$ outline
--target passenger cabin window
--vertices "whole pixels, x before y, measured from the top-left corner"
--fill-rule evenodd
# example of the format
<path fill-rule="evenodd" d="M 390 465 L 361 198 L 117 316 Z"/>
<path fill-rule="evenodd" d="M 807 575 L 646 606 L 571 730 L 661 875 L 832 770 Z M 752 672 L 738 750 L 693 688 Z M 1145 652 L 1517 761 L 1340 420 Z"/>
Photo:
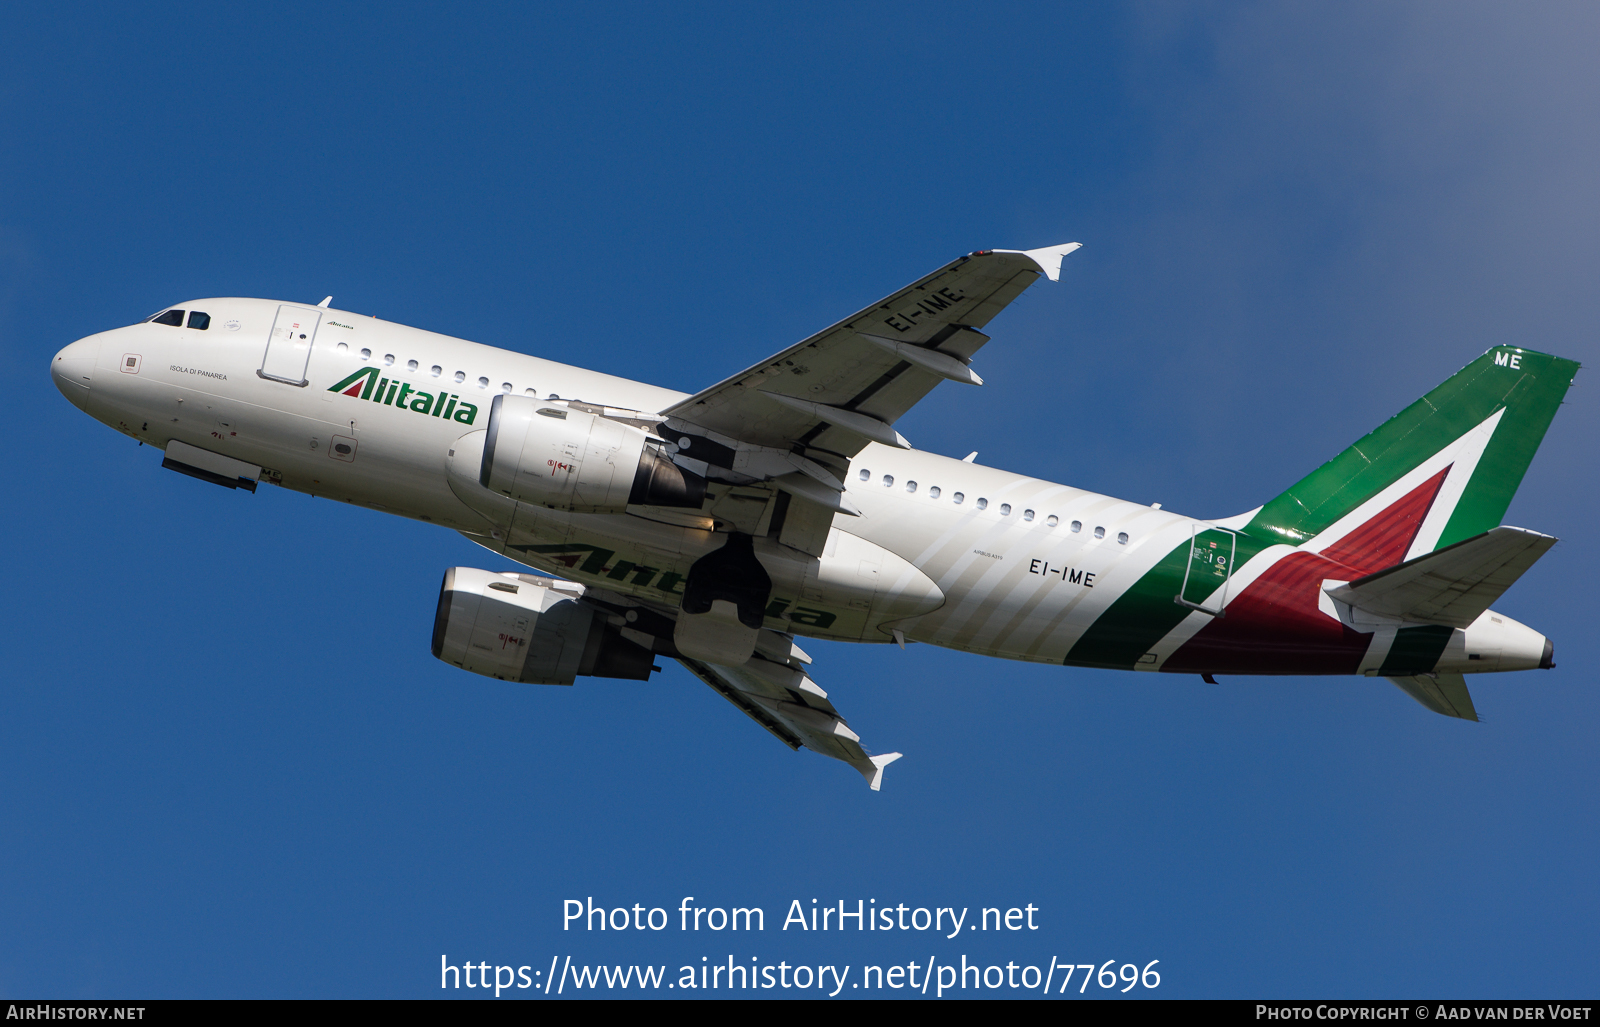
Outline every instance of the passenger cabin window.
<path fill-rule="evenodd" d="M 914 480 L 909 480 L 906 485 L 906 491 L 909 493 L 916 493 L 919 484 Z"/>
<path fill-rule="evenodd" d="M 1129 540 L 1129 536 L 1127 532 L 1122 532 L 1117 535 L 1117 540 L 1119 544 L 1126 545 Z"/>
<path fill-rule="evenodd" d="M 1012 508 L 1010 504 L 1001 504 L 1000 510 L 1001 516 L 1009 516 L 1011 512 Z"/>
<path fill-rule="evenodd" d="M 385 366 L 392 366 L 395 361 L 395 356 L 392 354 L 385 354 L 383 361 Z"/>
<path fill-rule="evenodd" d="M 894 476 L 886 474 L 883 477 L 882 482 L 885 487 L 891 487 L 894 483 Z"/>
<path fill-rule="evenodd" d="M 1073 520 L 1070 525 L 1070 530 L 1075 533 L 1082 531 L 1082 522 L 1078 520 Z"/>
<path fill-rule="evenodd" d="M 197 311 L 191 311 L 188 316 L 187 327 L 199 330 L 208 330 L 211 318 L 208 313 Z"/>
<path fill-rule="evenodd" d="M 486 377 L 480 377 L 478 380 L 478 387 L 485 390 L 488 386 L 490 380 Z"/>
<path fill-rule="evenodd" d="M 871 476 L 870 470 L 864 469 L 859 472 L 859 479 L 864 482 L 870 480 Z"/>
<path fill-rule="evenodd" d="M 370 360 L 372 354 L 370 348 L 361 348 L 360 353 L 361 359 L 364 361 Z"/>
<path fill-rule="evenodd" d="M 937 485 L 929 488 L 928 494 L 931 499 L 938 499 L 941 494 L 941 489 Z"/>
<path fill-rule="evenodd" d="M 407 367 L 408 371 L 414 372 L 418 370 L 419 366 L 419 362 L 414 359 L 407 362 Z"/>
<path fill-rule="evenodd" d="M 436 378 L 440 376 L 442 372 L 442 367 L 439 365 L 433 365 L 430 369 L 430 375 Z"/>
<path fill-rule="evenodd" d="M 982 510 L 986 509 L 988 505 L 988 500 L 985 498 L 980 498 L 976 500 L 976 505 L 977 509 Z"/>
<path fill-rule="evenodd" d="M 964 493 L 960 492 L 955 492 L 952 497 L 954 505 L 961 505 L 964 501 Z"/>
<path fill-rule="evenodd" d="M 1093 533 L 1096 539 L 1103 539 L 1105 536 L 1105 528 L 1102 526 L 1096 526 Z"/>
<path fill-rule="evenodd" d="M 502 384 L 501 389 L 502 393 L 508 394 L 513 391 L 513 387 L 511 383 L 507 382 Z"/>
<path fill-rule="evenodd" d="M 536 397 L 537 393 L 534 388 L 525 389 L 525 395 L 531 397 Z"/>
<path fill-rule="evenodd" d="M 1050 527 L 1055 527 L 1059 525 L 1059 518 L 1055 515 L 1051 515 L 1047 517 L 1046 524 Z"/>
<path fill-rule="evenodd" d="M 181 326 L 183 323 L 184 310 L 169 310 L 152 318 L 151 323 L 159 324 L 169 326 Z"/>
<path fill-rule="evenodd" d="M 343 342 L 336 343 L 336 350 L 340 352 L 344 352 L 348 351 L 348 347 L 347 343 Z"/>
<path fill-rule="evenodd" d="M 1035 511 L 1031 509 L 1026 509 L 1023 514 L 1023 520 L 1030 522 L 1034 520 L 1035 515 Z"/>

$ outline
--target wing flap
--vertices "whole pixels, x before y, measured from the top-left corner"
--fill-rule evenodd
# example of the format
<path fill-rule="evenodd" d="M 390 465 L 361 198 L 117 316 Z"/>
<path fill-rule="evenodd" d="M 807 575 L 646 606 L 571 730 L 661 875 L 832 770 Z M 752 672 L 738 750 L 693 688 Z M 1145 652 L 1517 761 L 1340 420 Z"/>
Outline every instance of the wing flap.
<path fill-rule="evenodd" d="M 1517 527 L 1503 526 L 1351 582 L 1326 589 L 1329 597 L 1369 614 L 1406 621 L 1467 628 L 1559 540 L 1553 537 Z"/>

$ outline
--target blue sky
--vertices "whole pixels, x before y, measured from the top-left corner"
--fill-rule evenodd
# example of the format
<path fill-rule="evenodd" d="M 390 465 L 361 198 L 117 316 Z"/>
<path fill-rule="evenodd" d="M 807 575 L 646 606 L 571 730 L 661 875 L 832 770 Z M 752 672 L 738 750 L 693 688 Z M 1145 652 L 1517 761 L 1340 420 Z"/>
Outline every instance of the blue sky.
<path fill-rule="evenodd" d="M 9 45 L 0 87 L 0 350 L 12 371 L 4 517 L 13 554 L 0 624 L 7 667 L 0 690 L 0 994 L 62 996 L 435 996 L 439 956 L 501 964 L 740 961 L 876 964 L 944 959 L 1159 963 L 1164 996 L 1579 995 L 1595 991 L 1597 716 L 1593 627 L 1596 404 L 1580 374 L 1507 518 L 1564 539 L 1498 606 L 1555 638 L 1558 669 L 1473 682 L 1482 725 L 1433 716 L 1383 681 L 1150 677 L 1006 663 L 925 647 L 811 645 L 819 680 L 872 745 L 906 752 L 874 795 L 847 768 L 779 745 L 676 666 L 647 683 L 583 680 L 572 690 L 510 685 L 465 675 L 428 655 L 436 591 L 444 567 L 504 565 L 451 532 L 270 488 L 246 496 L 159 470 L 159 457 L 87 418 L 55 393 L 46 362 L 62 344 L 193 296 L 244 295 L 316 302 L 692 391 L 783 347 L 966 251 L 1082 241 L 1058 285 L 1039 284 L 990 326 L 980 390 L 943 387 L 897 425 L 917 446 L 1211 518 L 1257 506 L 1494 344 L 1516 343 L 1593 363 L 1600 265 L 1600 73 L 1592 59 L 1600 15 L 1591 4 L 952 5 L 795 6 L 540 5 L 12 6 L 0 18 Z M 803 936 L 776 928 L 791 899 L 933 907 L 1038 906 L 1040 931 L 948 941 L 923 934 Z M 562 933 L 563 899 L 674 909 L 687 894 L 703 905 L 765 907 L 762 936 Z"/>

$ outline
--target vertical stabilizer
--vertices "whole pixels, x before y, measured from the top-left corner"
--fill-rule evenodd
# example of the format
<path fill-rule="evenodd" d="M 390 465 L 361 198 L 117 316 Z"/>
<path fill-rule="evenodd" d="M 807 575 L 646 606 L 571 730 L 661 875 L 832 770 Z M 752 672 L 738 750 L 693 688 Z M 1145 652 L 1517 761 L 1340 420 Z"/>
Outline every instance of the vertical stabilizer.
<path fill-rule="evenodd" d="M 1384 501 L 1388 492 L 1431 484 L 1429 508 L 1409 557 L 1442 548 L 1498 526 L 1580 365 L 1573 361 L 1517 347 L 1495 347 L 1260 509 L 1244 531 L 1269 541 L 1300 545 L 1360 511 L 1365 504 Z"/>
<path fill-rule="evenodd" d="M 1211 541 L 1231 547 L 1231 567 L 1241 567 L 1275 544 L 1293 546 L 1306 554 L 1284 564 L 1279 576 L 1302 571 L 1335 581 L 1352 581 L 1483 534 L 1498 527 L 1580 365 L 1574 361 L 1517 347 L 1498 347 L 1487 352 L 1413 404 L 1250 515 L 1228 521 Z M 1135 667 L 1198 606 L 1182 603 L 1194 541 L 1187 537 L 1109 605 L 1066 655 L 1067 664 L 1127 669 Z M 1394 652 L 1415 654 L 1384 665 L 1386 677 L 1433 667 L 1450 629 L 1431 626 L 1404 629 Z M 1248 633 L 1245 621 L 1233 617 L 1205 628 L 1206 636 Z M 1266 581 L 1252 587 L 1298 592 L 1298 583 Z M 1281 663 L 1257 666 L 1253 673 L 1283 672 Z M 1188 668 L 1189 661 L 1169 659 L 1162 669 Z M 1310 592 L 1313 613 L 1319 588 Z"/>

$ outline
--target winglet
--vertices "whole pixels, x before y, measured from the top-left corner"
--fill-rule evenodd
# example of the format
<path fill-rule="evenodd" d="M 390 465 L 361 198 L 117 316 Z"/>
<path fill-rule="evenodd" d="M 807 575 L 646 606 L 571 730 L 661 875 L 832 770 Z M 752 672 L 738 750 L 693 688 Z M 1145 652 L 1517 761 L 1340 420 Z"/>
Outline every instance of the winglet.
<path fill-rule="evenodd" d="M 318 307 L 329 308 L 333 297 L 329 295 L 317 305 Z"/>
<path fill-rule="evenodd" d="M 895 752 L 869 757 L 870 769 L 857 764 L 857 768 L 869 782 L 870 789 L 874 791 L 881 790 L 883 768 L 901 758 L 903 754 Z"/>
<path fill-rule="evenodd" d="M 1061 262 L 1064 256 L 1082 247 L 1080 242 L 1069 243 L 1020 252 L 1036 261 L 1040 266 L 1049 280 L 1053 282 L 1059 280 Z"/>

